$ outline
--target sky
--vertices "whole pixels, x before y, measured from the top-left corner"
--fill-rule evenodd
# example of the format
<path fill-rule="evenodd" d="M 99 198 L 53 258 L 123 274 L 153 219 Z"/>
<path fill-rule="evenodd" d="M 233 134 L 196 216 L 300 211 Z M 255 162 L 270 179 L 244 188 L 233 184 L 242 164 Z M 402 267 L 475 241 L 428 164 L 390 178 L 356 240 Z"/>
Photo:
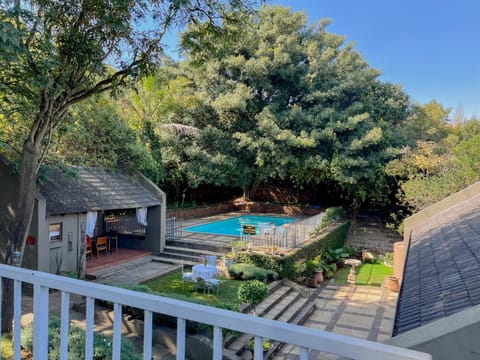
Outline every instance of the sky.
<path fill-rule="evenodd" d="M 310 23 L 317 23 L 320 19 L 328 18 L 332 20 L 327 31 L 345 36 L 347 42 L 355 42 L 355 48 L 372 67 L 381 71 L 382 80 L 402 85 L 413 101 L 423 104 L 432 100 L 436 100 L 446 107 L 451 107 L 451 117 L 458 106 L 463 107 L 464 116 L 468 118 L 475 116 L 480 117 L 480 0 L 403 0 L 399 1 L 385 0 L 270 0 L 267 4 L 288 6 L 294 11 L 305 11 Z"/>

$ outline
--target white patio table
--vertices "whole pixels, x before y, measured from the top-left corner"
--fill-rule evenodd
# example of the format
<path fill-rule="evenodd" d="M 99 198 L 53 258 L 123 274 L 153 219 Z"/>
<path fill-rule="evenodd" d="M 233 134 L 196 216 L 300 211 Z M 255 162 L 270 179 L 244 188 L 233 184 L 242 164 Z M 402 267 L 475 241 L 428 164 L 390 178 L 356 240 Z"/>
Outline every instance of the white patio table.
<path fill-rule="evenodd" d="M 218 271 L 216 267 L 212 265 L 205 264 L 197 264 L 192 267 L 192 275 L 193 279 L 201 278 L 206 281 L 213 278 L 217 275 Z"/>

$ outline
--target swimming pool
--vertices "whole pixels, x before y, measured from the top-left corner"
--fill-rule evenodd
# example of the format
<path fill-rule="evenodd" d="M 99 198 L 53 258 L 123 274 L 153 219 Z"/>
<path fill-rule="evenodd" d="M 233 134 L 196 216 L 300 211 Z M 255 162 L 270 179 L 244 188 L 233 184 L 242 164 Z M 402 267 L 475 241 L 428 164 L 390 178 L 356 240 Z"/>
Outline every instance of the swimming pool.
<path fill-rule="evenodd" d="M 240 216 L 227 219 L 189 227 L 184 229 L 184 231 L 223 235 L 232 236 L 239 236 L 242 228 L 242 224 L 254 225 L 265 224 L 279 226 L 299 220 L 294 217 L 259 216 L 249 215 L 247 216 Z"/>

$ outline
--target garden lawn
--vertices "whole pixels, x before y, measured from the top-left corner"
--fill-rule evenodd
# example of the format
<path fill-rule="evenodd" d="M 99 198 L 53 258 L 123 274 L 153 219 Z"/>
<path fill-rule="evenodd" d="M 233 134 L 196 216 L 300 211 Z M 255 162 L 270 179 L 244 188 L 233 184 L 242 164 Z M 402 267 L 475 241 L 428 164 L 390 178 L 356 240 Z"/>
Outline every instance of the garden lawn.
<path fill-rule="evenodd" d="M 392 276 L 393 272 L 393 268 L 387 266 L 382 262 L 377 262 L 375 263 L 365 263 L 360 266 L 356 268 L 357 277 L 356 282 L 357 285 L 381 286 L 384 280 L 385 276 Z M 334 277 L 335 282 L 339 284 L 348 284 L 347 278 L 350 271 L 350 266 L 346 265 L 345 267 L 337 271 Z"/>
<path fill-rule="evenodd" d="M 202 303 L 213 306 L 222 307 L 233 309 L 239 306 L 241 303 L 237 296 L 237 291 L 242 281 L 227 279 L 229 278 L 220 277 L 220 285 L 217 297 L 216 289 L 208 294 L 199 289 L 196 292 L 193 282 L 185 282 L 185 289 L 182 293 L 182 286 L 181 271 L 177 271 L 172 273 L 155 278 L 145 282 L 142 284 L 148 286 L 154 291 L 166 296 L 169 297 Z"/>

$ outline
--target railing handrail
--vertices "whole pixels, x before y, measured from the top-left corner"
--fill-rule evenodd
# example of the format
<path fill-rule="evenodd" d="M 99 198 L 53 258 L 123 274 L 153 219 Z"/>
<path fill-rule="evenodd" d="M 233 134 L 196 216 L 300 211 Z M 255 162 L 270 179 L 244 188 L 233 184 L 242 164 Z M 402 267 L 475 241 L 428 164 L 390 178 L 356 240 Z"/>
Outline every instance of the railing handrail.
<path fill-rule="evenodd" d="M 115 287 L 103 285 L 46 273 L 0 264 L 0 277 L 13 279 L 39 286 L 110 302 L 168 315 L 179 318 L 203 323 L 217 327 L 229 329 L 295 345 L 305 348 L 328 352 L 338 355 L 358 359 L 371 359 L 373 354 L 379 355 L 379 358 L 396 360 L 401 359 L 431 359 L 430 355 L 415 351 L 360 339 L 263 318 L 255 317 L 245 314 L 192 303 L 150 294 L 142 293 Z"/>

